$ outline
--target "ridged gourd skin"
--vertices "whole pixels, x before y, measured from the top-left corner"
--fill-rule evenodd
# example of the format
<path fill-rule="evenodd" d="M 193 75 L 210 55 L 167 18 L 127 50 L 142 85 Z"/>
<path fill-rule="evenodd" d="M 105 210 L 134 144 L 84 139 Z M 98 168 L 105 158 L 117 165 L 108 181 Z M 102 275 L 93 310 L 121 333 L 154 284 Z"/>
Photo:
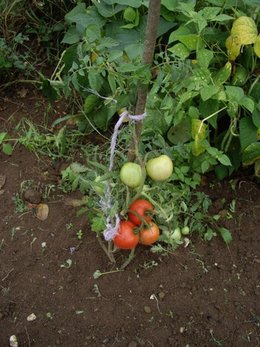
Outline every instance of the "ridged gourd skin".
<path fill-rule="evenodd" d="M 148 175 L 152 180 L 157 181 L 163 181 L 167 179 L 172 175 L 173 169 L 173 163 L 171 159 L 166 155 L 160 155 L 160 156 L 149 160 L 146 165 L 146 170 Z"/>

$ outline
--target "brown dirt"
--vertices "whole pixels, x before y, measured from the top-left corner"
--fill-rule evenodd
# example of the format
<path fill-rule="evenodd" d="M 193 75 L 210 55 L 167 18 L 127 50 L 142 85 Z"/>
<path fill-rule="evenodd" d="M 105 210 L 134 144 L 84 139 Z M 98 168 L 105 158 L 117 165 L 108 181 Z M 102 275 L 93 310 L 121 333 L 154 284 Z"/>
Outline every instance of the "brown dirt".
<path fill-rule="evenodd" d="M 52 183 L 56 187 L 60 176 L 57 168 L 47 159 L 40 159 L 17 144 L 14 154 L 9 157 L 0 152 L 0 174 L 6 176 L 6 182 L 0 193 L 1 210 L 0 255 L 0 347 L 9 346 L 10 335 L 16 334 L 20 346 L 51 347 L 114 346 L 198 347 L 225 346 L 231 347 L 260 346 L 260 338 L 260 190 L 256 183 L 247 179 L 239 179 L 234 192 L 228 182 L 208 187 L 208 192 L 214 200 L 214 213 L 223 208 L 218 199 L 225 198 L 227 206 L 234 198 L 236 202 L 236 211 L 232 218 L 224 220 L 224 225 L 232 231 L 233 239 L 228 248 L 218 236 L 209 244 L 193 236 L 192 245 L 186 248 L 179 247 L 174 254 L 166 256 L 153 254 L 144 247 L 139 247 L 135 258 L 126 270 L 105 275 L 95 280 L 92 274 L 97 270 L 108 271 L 113 269 L 89 228 L 85 216 L 77 217 L 75 209 L 64 204 L 65 197 L 57 188 L 43 199 L 50 209 L 48 218 L 44 221 L 37 220 L 31 209 L 28 213 L 17 213 L 14 198 L 25 181 L 32 180 L 39 191 L 46 192 Z M 0 115 L 0 132 L 23 115 L 39 121 L 45 109 L 44 100 L 31 93 L 25 97 L 15 94 L 1 100 Z M 60 267 L 68 259 L 73 260 L 70 268 Z M 75 236 L 80 228 L 83 232 L 82 243 Z M 27 321 L 27 317 L 34 312 L 36 320 Z M 120 262 L 127 253 L 122 252 L 117 255 Z M 52 117 L 57 117 L 61 111 L 57 111 Z M 71 255 L 71 247 L 77 247 Z"/>

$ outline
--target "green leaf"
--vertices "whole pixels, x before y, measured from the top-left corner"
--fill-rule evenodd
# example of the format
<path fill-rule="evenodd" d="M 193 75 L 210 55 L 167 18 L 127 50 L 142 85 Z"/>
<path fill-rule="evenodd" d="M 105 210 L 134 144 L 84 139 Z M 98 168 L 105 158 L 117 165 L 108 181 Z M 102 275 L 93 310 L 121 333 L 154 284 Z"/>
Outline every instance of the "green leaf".
<path fill-rule="evenodd" d="M 190 140 L 191 138 L 191 126 L 190 119 L 188 118 L 184 118 L 179 124 L 170 128 L 167 134 L 167 137 L 169 141 L 173 144 L 182 144 Z"/>
<path fill-rule="evenodd" d="M 239 136 L 241 147 L 242 151 L 243 150 L 251 144 L 257 141 L 257 129 L 254 125 L 250 117 L 245 117 L 241 119 L 239 123 Z"/>
<path fill-rule="evenodd" d="M 219 92 L 219 88 L 218 86 L 210 85 L 212 86 L 207 86 L 202 88 L 200 92 L 201 97 L 203 101 L 205 101 L 211 98 L 211 97 Z"/>
<path fill-rule="evenodd" d="M 200 66 L 204 68 L 208 68 L 208 67 L 210 63 L 213 58 L 214 55 L 212 51 L 202 48 L 204 49 L 199 49 L 197 52 L 197 59 Z"/>
<path fill-rule="evenodd" d="M 258 160 L 260 159 L 260 142 L 253 142 L 255 143 L 251 143 L 248 147 L 246 147 L 242 154 L 242 162 L 245 167 L 254 163 Z"/>
<path fill-rule="evenodd" d="M 98 11 L 101 16 L 107 18 L 112 17 L 123 10 L 124 10 L 125 6 L 119 4 L 115 4 L 115 1 L 113 5 L 114 6 L 107 4 L 103 1 L 96 0 L 92 0 L 92 1 L 95 5 Z"/>
<path fill-rule="evenodd" d="M 233 17 L 230 16 L 226 14 L 219 14 L 221 15 L 217 15 L 214 19 L 213 17 L 213 21 L 219 22 L 230 21 L 228 20 L 233 20 Z"/>
<path fill-rule="evenodd" d="M 207 21 L 210 21 L 214 19 L 219 13 L 221 10 L 221 8 L 219 7 L 205 7 L 197 13 L 201 14 Z"/>
<path fill-rule="evenodd" d="M 126 6 L 129 6 L 129 0 L 105 0 L 103 1 L 110 5 L 114 6 L 114 4 L 118 4 Z M 131 3 L 130 3 L 132 7 L 138 8 L 143 4 L 143 0 L 131 0 Z"/>
<path fill-rule="evenodd" d="M 232 236 L 231 232 L 227 229 L 223 227 L 219 228 L 218 230 L 221 236 L 225 243 L 225 244 L 229 244 L 232 240 Z"/>
<path fill-rule="evenodd" d="M 220 156 L 219 154 L 217 158 L 221 164 L 225 166 L 232 166 L 232 164 L 228 156 L 224 154 L 221 154 Z"/>
<path fill-rule="evenodd" d="M 260 101 L 256 106 L 255 104 L 255 108 L 254 111 L 252 115 L 252 120 L 255 126 L 258 128 L 260 127 Z"/>
<path fill-rule="evenodd" d="M 45 79 L 42 84 L 42 89 L 43 93 L 49 100 L 53 101 L 57 99 L 58 97 L 58 93 L 56 89 L 51 84 L 49 80 Z"/>
<path fill-rule="evenodd" d="M 231 36 L 238 39 L 238 42 L 242 45 L 252 44 L 255 43 L 257 36 L 257 29 L 256 25 L 254 21 L 251 17 L 243 16 L 240 17 L 234 21 L 231 31 Z"/>
<path fill-rule="evenodd" d="M 234 86 L 226 86 L 225 89 L 227 95 L 229 100 L 232 101 L 236 101 L 239 105 L 244 96 L 245 96 L 244 91 L 242 88 Z"/>
<path fill-rule="evenodd" d="M 2 147 L 3 153 L 5 153 L 7 155 L 11 155 L 13 151 L 13 147 L 8 143 L 3 143 Z"/>
<path fill-rule="evenodd" d="M 92 24 L 88 25 L 85 31 L 85 36 L 87 40 L 91 43 L 96 41 L 97 40 L 101 38 L 101 34 L 100 27 L 96 24 Z"/>
<path fill-rule="evenodd" d="M 185 45 L 181 43 L 178 43 L 173 46 L 173 47 L 167 49 L 171 52 L 176 56 L 184 60 L 186 58 L 190 55 L 190 51 Z"/>
<path fill-rule="evenodd" d="M 96 216 L 98 217 L 94 217 L 91 222 L 91 230 L 98 233 L 104 231 L 106 227 L 106 224 L 104 219 L 103 216 Z"/>
<path fill-rule="evenodd" d="M 65 34 L 62 40 L 62 43 L 68 44 L 72 44 L 76 43 L 80 41 L 80 36 L 76 28 L 77 27 L 70 27 L 66 33 Z"/>
<path fill-rule="evenodd" d="M 124 11 L 123 16 L 124 20 L 126 20 L 128 22 L 134 22 L 134 21 L 136 17 L 136 11 L 131 7 L 127 7 Z"/>
<path fill-rule="evenodd" d="M 161 3 L 164 6 L 170 11 L 176 11 L 177 6 L 178 4 L 178 0 L 162 0 Z"/>
<path fill-rule="evenodd" d="M 0 135 L 0 144 L 3 142 L 7 135 L 7 132 L 1 132 Z"/>
<path fill-rule="evenodd" d="M 88 114 L 88 113 L 92 112 L 98 103 L 99 99 L 100 101 L 99 97 L 93 94 L 88 95 L 85 99 L 84 106 L 83 105 L 84 112 Z"/>
<path fill-rule="evenodd" d="M 254 51 L 258 58 L 260 58 L 260 34 L 259 34 L 256 39 L 254 45 Z"/>
<path fill-rule="evenodd" d="M 232 68 L 232 64 L 229 62 L 227 62 L 217 73 L 213 78 L 214 83 L 218 86 L 220 86 L 224 84 L 229 78 L 231 74 Z"/>
<path fill-rule="evenodd" d="M 103 79 L 101 75 L 97 73 L 98 72 L 94 69 L 90 69 L 88 73 L 88 80 L 91 88 L 96 91 L 99 92 L 103 84 Z"/>
<path fill-rule="evenodd" d="M 239 105 L 241 106 L 248 110 L 250 113 L 254 113 L 253 112 L 255 108 L 255 103 L 253 99 L 247 96 L 245 96 L 240 100 Z"/>

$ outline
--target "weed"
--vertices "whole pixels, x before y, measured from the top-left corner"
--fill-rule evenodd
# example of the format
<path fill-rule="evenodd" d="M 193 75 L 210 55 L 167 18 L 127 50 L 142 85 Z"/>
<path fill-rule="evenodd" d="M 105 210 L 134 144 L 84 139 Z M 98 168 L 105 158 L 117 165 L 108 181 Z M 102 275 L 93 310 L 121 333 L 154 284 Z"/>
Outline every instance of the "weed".
<path fill-rule="evenodd" d="M 14 202 L 15 206 L 15 212 L 20 214 L 23 213 L 27 212 L 28 210 L 28 208 L 24 201 L 21 197 L 19 193 L 16 193 L 14 197 L 12 198 Z"/>
<path fill-rule="evenodd" d="M 81 229 L 76 232 L 76 236 L 79 241 L 81 241 L 83 237 L 83 232 Z"/>
<path fill-rule="evenodd" d="M 60 265 L 61 268 L 65 268 L 69 269 L 72 265 L 72 260 L 71 259 L 67 259 L 64 263 Z"/>

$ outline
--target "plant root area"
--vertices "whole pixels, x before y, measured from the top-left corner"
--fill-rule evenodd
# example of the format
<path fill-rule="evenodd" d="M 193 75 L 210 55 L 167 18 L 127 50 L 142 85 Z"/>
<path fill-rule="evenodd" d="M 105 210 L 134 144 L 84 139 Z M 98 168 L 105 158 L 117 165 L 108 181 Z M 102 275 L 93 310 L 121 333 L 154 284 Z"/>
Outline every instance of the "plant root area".
<path fill-rule="evenodd" d="M 17 143 L 12 155 L 8 156 L 0 152 L 0 175 L 2 181 L 0 191 L 1 217 L 0 240 L 0 347 L 16 346 L 10 342 L 10 336 L 15 335 L 19 347 L 84 347 L 133 347 L 138 346 L 155 347 L 200 347 L 223 346 L 234 347 L 260 347 L 260 189 L 252 177 L 239 176 L 233 189 L 229 181 L 218 183 L 207 179 L 204 187 L 213 201 L 212 214 L 222 214 L 222 225 L 232 232 L 233 241 L 227 246 L 218 235 L 210 242 L 203 241 L 195 235 L 191 235 L 191 242 L 188 247 L 180 246 L 174 252 L 165 254 L 153 254 L 147 247 L 139 246 L 134 259 L 124 271 L 116 271 L 128 255 L 128 251 L 119 251 L 115 254 L 117 265 L 111 264 L 90 229 L 86 217 L 77 215 L 78 209 L 68 203 L 68 198 L 78 198 L 77 193 L 72 195 L 65 194 L 58 188 L 62 163 L 56 163 L 47 158 L 39 158 Z M 0 111 L 0 131 L 12 131 L 14 125 L 23 117 L 39 122 L 46 109 L 45 101 L 30 91 L 25 97 L 26 92 L 2 97 Z M 50 208 L 46 219 L 37 217 L 35 205 L 27 203 L 28 210 L 19 213 L 23 200 L 21 192 L 26 183 L 33 182 L 34 187 L 39 193 L 37 199 Z M 62 116 L 62 105 L 57 104 L 51 120 Z M 235 207 L 230 214 L 229 207 L 233 200 Z M 97 270 L 104 274 L 96 279 Z"/>

